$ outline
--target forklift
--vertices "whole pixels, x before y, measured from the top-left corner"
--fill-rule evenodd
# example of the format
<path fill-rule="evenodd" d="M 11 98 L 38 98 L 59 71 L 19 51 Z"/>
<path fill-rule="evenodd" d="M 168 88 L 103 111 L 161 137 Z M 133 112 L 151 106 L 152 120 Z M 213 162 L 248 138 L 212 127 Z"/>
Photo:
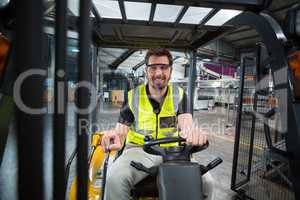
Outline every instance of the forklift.
<path fill-rule="evenodd" d="M 123 0 L 118 1 L 121 15 L 121 19 L 104 19 L 97 10 L 94 3 L 89 0 L 82 0 L 78 2 L 79 11 L 78 15 L 68 15 L 67 0 L 56 0 L 54 16 L 50 18 L 45 16 L 52 5 L 51 1 L 33 0 L 22 1 L 12 0 L 1 0 L 0 5 L 0 43 L 1 47 L 0 78 L 1 93 L 0 98 L 1 131 L 0 140 L 0 166 L 5 149 L 11 120 L 15 117 L 16 123 L 18 170 L 18 199 L 26 199 L 41 200 L 45 198 L 43 163 L 44 113 L 43 90 L 45 65 L 44 61 L 46 44 L 44 38 L 44 32 L 43 28 L 45 24 L 55 27 L 55 60 L 53 134 L 53 199 L 66 199 L 68 167 L 77 154 L 77 175 L 71 186 L 70 199 L 77 199 L 81 200 L 99 198 L 103 198 L 101 189 L 94 187 L 98 175 L 105 179 L 105 170 L 110 158 L 118 152 L 111 152 L 111 157 L 107 156 L 100 146 L 101 136 L 101 131 L 92 131 L 91 152 L 88 143 L 90 135 L 90 130 L 77 128 L 77 148 L 66 167 L 66 152 L 65 148 L 66 134 L 66 120 L 67 99 L 63 98 L 62 102 L 57 87 L 59 83 L 66 82 L 66 77 L 58 75 L 60 70 L 66 71 L 66 65 L 67 29 L 77 30 L 79 36 L 78 81 L 90 81 L 91 70 L 88 66 L 89 60 L 89 49 L 92 42 L 99 47 L 129 48 L 134 50 L 126 52 L 129 57 L 135 49 L 162 47 L 189 52 L 191 59 L 189 70 L 188 98 L 193 99 L 195 83 L 196 49 L 223 36 L 233 30 L 242 26 L 248 26 L 257 31 L 272 58 L 271 72 L 278 101 L 278 109 L 280 113 L 280 120 L 283 125 L 282 131 L 286 135 L 285 139 L 295 199 L 300 199 L 299 149 L 300 141 L 300 94 L 299 81 L 300 29 L 299 24 L 300 6 L 296 4 L 289 9 L 285 24 L 280 24 L 271 16 L 264 11 L 272 1 L 268 0 L 215 0 L 199 1 L 193 0 L 173 1 L 151 0 L 147 1 L 131 0 L 125 2 L 146 2 L 151 4 L 151 12 L 148 20 L 142 21 L 127 19 Z M 169 181 L 176 176 L 181 181 L 180 172 L 185 166 L 191 169 L 190 176 L 197 174 L 197 178 L 191 179 L 190 184 L 201 186 L 201 175 L 221 163 L 221 159 L 216 159 L 207 166 L 195 165 L 190 162 L 190 157 L 192 153 L 201 151 L 208 146 L 194 148 L 184 145 L 171 149 L 163 149 L 157 145 L 172 142 L 185 142 L 180 138 L 167 138 L 160 140 L 147 140 L 143 148 L 146 152 L 157 155 L 161 155 L 165 161 L 161 165 L 150 169 L 137 163 L 132 163 L 132 166 L 149 174 L 152 184 L 154 177 L 158 184 L 150 188 L 145 188 L 143 183 L 137 185 L 133 190 L 133 195 L 137 198 L 143 198 L 146 193 L 153 193 L 160 199 L 183 199 L 176 191 L 176 187 Z M 174 22 L 154 22 L 155 9 L 160 4 L 183 6 Z M 201 7 L 212 8 L 198 24 L 181 24 L 180 21 L 190 7 Z M 31 113 L 18 104 L 16 96 L 13 92 L 14 81 L 29 70 L 38 70 L 37 74 L 28 78 L 22 85 L 19 96 L 23 103 L 28 107 L 34 109 L 38 113 Z M 205 26 L 207 22 L 222 9 L 231 9 L 243 11 L 220 26 Z M 238 165 L 239 135 L 237 134 L 235 139 L 232 182 L 231 189 L 237 192 L 251 177 L 240 183 L 237 180 L 236 174 Z M 78 109 L 88 109 L 92 96 L 89 88 L 77 88 L 76 102 Z M 200 188 L 186 186 L 184 191 L 194 191 L 188 199 L 206 199 Z M 83 113 L 77 113 L 77 123 L 81 120 L 88 120 L 91 115 L 91 111 Z M 128 41 L 120 31 L 120 27 L 125 27 L 132 36 Z M 241 121 L 242 94 L 240 95 L 237 121 Z M 156 30 L 157 34 L 166 38 L 152 37 L 154 32 L 148 30 Z M 190 100 L 189 111 L 193 113 L 193 104 Z M 236 130 L 240 130 L 241 123 L 237 123 Z M 238 198 L 247 199 L 247 195 L 243 195 Z M 100 185 L 105 187 L 105 180 Z M 141 35 L 146 36 L 141 41 Z M 189 34 L 193 37 L 183 37 Z M 103 171 L 99 171 L 103 165 Z"/>

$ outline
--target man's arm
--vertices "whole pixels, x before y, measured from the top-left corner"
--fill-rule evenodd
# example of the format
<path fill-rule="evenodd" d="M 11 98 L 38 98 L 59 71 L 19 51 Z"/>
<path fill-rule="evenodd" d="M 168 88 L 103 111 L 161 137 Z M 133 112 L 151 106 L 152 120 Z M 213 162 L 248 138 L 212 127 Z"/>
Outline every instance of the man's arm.
<path fill-rule="evenodd" d="M 117 150 L 121 149 L 124 144 L 126 138 L 129 130 L 130 125 L 134 122 L 134 117 L 129 107 L 127 100 L 125 100 L 121 109 L 118 121 L 114 129 L 110 130 L 104 132 L 104 135 L 102 139 L 101 144 L 105 150 Z"/>
<path fill-rule="evenodd" d="M 179 104 L 179 109 L 177 113 L 178 119 L 178 126 L 180 130 L 180 136 L 184 138 L 186 138 L 187 143 L 193 145 L 200 146 L 206 143 L 207 143 L 207 133 L 199 128 L 193 123 L 193 119 L 191 114 L 189 112 L 188 114 L 187 106 L 189 102 L 188 101 L 187 96 L 184 92 L 183 98 Z"/>

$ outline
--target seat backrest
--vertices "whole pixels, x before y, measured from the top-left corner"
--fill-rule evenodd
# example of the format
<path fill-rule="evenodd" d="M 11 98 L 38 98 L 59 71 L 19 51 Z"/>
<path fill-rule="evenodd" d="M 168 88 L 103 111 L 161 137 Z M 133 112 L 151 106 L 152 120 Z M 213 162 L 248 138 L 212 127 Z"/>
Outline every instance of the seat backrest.
<path fill-rule="evenodd" d="M 202 188 L 202 183 L 200 165 L 196 163 L 185 162 L 179 163 L 167 163 L 160 164 L 159 169 L 158 178 L 158 182 L 159 200 L 180 200 L 184 199 L 193 200 L 203 200 L 204 196 Z"/>

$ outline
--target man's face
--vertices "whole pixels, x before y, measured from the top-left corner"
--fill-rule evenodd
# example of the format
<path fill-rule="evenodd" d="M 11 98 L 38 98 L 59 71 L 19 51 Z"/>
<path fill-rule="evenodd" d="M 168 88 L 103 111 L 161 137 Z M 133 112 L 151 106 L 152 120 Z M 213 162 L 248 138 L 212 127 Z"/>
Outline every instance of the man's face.
<path fill-rule="evenodd" d="M 161 90 L 167 87 L 169 81 L 171 76 L 172 69 L 170 65 L 169 66 L 169 61 L 167 56 L 153 56 L 155 55 L 151 56 L 150 55 L 149 60 L 146 69 L 146 76 L 149 82 L 149 84 L 152 88 L 157 90 Z"/>

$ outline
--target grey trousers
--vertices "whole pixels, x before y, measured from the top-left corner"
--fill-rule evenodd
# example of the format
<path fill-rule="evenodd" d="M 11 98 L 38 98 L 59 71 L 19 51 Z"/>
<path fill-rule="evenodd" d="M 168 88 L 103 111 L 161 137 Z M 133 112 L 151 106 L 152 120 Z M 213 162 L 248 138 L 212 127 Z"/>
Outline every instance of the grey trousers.
<path fill-rule="evenodd" d="M 107 173 L 105 193 L 105 200 L 129 200 L 131 199 L 130 195 L 130 191 L 136 183 L 137 183 L 147 176 L 147 174 L 134 168 L 134 167 L 130 166 L 130 162 L 134 161 L 142 163 L 147 167 L 158 165 L 162 162 L 161 156 L 157 156 L 149 154 L 143 151 L 143 149 L 139 147 L 130 147 L 125 149 L 120 157 L 114 162 L 109 165 Z M 213 181 L 211 176 L 208 172 L 202 177 L 203 183 L 203 191 L 207 196 L 206 200 L 214 199 L 212 197 Z"/>

